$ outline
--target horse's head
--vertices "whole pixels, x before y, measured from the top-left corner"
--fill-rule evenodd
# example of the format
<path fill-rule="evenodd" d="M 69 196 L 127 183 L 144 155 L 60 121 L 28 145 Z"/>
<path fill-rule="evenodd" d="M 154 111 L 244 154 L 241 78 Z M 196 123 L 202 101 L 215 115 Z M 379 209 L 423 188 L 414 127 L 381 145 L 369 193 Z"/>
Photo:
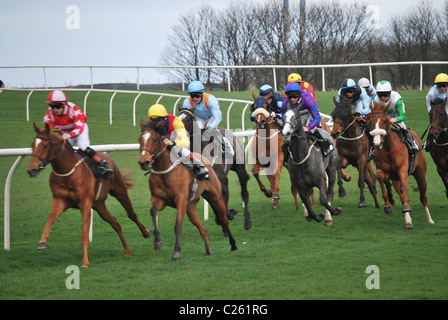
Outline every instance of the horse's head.
<path fill-rule="evenodd" d="M 331 134 L 333 138 L 337 139 L 346 130 L 353 119 L 353 116 L 351 111 L 352 99 L 348 99 L 342 98 L 338 103 L 335 97 L 333 97 L 334 105 L 335 103 L 335 108 L 332 113 L 333 123 L 334 123 L 333 128 Z"/>
<path fill-rule="evenodd" d="M 302 127 L 302 123 L 300 115 L 298 111 L 298 108 L 289 108 L 285 113 L 283 119 L 284 117 L 284 126 L 281 133 L 283 138 L 286 143 L 290 143 L 291 139 L 292 136 L 298 131 L 303 132 Z"/>
<path fill-rule="evenodd" d="M 165 130 L 165 122 L 163 118 L 154 118 L 149 122 L 145 122 L 141 119 L 141 133 L 139 138 L 140 150 L 141 153 L 139 163 L 141 169 L 146 171 L 149 170 L 151 164 L 164 150 L 163 141 L 163 137 Z"/>
<path fill-rule="evenodd" d="M 445 107 L 447 100 L 447 98 L 443 99 L 438 98 L 433 102 L 431 102 L 431 109 L 429 113 L 430 121 L 430 134 L 435 134 L 446 128 L 448 128 L 448 124 L 446 111 Z"/>
<path fill-rule="evenodd" d="M 257 97 L 252 91 L 252 95 L 254 99 L 254 103 L 251 107 L 252 115 L 255 119 L 256 127 L 258 129 L 265 129 L 268 122 L 270 118 L 270 102 L 268 101 L 272 96 L 272 92 L 270 93 L 266 96 L 259 96 Z"/>
<path fill-rule="evenodd" d="M 390 101 L 386 104 L 379 102 L 374 101 L 374 105 L 371 110 L 373 111 L 367 115 L 367 118 L 370 122 L 373 128 L 373 130 L 369 132 L 373 137 L 373 143 L 376 148 L 381 149 L 385 138 L 390 130 L 391 125 L 389 119 L 387 115 L 388 108 L 390 107 Z"/>
<path fill-rule="evenodd" d="M 45 122 L 45 126 L 42 130 L 33 122 L 33 126 L 35 133 L 36 131 L 36 136 L 31 145 L 32 149 L 32 156 L 27 170 L 30 177 L 37 177 L 40 171 L 48 164 L 58 156 L 62 149 L 63 142 L 61 136 L 51 132 L 49 125 Z"/>
<path fill-rule="evenodd" d="M 183 106 L 178 105 L 179 116 L 178 117 L 183 123 L 185 127 L 186 130 L 190 135 L 193 134 L 193 123 L 196 119 L 196 117 L 194 114 L 194 109 L 189 109 L 181 107 Z"/>

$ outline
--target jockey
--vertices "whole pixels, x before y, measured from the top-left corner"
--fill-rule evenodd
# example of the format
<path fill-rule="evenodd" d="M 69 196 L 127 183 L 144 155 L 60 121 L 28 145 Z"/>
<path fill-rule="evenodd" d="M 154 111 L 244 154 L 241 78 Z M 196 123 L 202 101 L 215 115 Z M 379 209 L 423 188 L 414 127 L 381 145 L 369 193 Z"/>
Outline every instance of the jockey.
<path fill-rule="evenodd" d="M 316 102 L 308 91 L 302 91 L 300 85 L 295 82 L 289 82 L 284 90 L 288 97 L 283 101 L 282 110 L 282 116 L 289 108 L 300 108 L 300 113 L 304 131 L 310 133 L 309 138 L 317 141 L 321 147 L 324 157 L 334 150 L 333 144 L 330 143 L 327 139 L 323 138 L 319 130 L 317 129 L 321 121 L 320 113 Z M 285 163 L 286 163 L 288 154 L 287 149 L 288 145 L 285 143 L 282 149 L 284 153 Z"/>
<path fill-rule="evenodd" d="M 376 89 L 371 85 L 370 81 L 366 78 L 360 78 L 358 82 L 358 86 L 363 87 L 366 91 L 367 94 L 371 99 L 373 101 L 377 94 Z"/>
<path fill-rule="evenodd" d="M 359 113 L 363 116 L 371 112 L 370 106 L 372 102 L 371 98 L 369 96 L 364 88 L 356 84 L 354 80 L 350 78 L 344 80 L 341 88 L 338 93 L 336 100 L 338 103 L 344 94 L 349 99 L 353 98 L 352 111 L 355 113 Z"/>
<path fill-rule="evenodd" d="M 200 180 L 209 179 L 209 174 L 208 170 L 201 161 L 192 154 L 189 149 L 190 141 L 187 135 L 185 127 L 183 123 L 179 118 L 172 114 L 168 114 L 166 109 L 162 104 L 157 104 L 150 107 L 148 111 L 148 122 L 155 118 L 163 118 L 165 122 L 166 133 L 163 142 L 173 154 L 183 159 L 182 163 Z"/>
<path fill-rule="evenodd" d="M 82 151 L 92 159 L 97 165 L 103 178 L 110 178 L 114 172 L 109 166 L 106 161 L 99 156 L 90 146 L 89 131 L 86 115 L 73 103 L 67 101 L 67 98 L 64 92 L 60 90 L 54 90 L 49 95 L 46 103 L 50 106 L 44 116 L 43 122 L 48 124 L 52 130 L 57 128 L 62 134 L 62 139 L 69 142 L 72 146 L 76 142 L 81 151 Z"/>
<path fill-rule="evenodd" d="M 271 93 L 272 93 L 271 97 L 267 100 L 269 103 L 269 108 L 271 111 L 271 116 L 273 116 L 281 126 L 283 122 L 282 119 L 282 114 L 281 110 L 283 98 L 279 93 L 273 91 L 273 88 L 269 85 L 266 84 L 261 87 L 260 86 L 259 95 L 265 97 L 266 97 Z M 255 118 L 254 118 L 251 113 L 250 118 L 251 121 L 255 121 Z"/>
<path fill-rule="evenodd" d="M 398 127 L 406 139 L 411 153 L 416 154 L 420 149 L 404 123 L 406 119 L 405 106 L 402 98 L 400 94 L 396 91 L 392 91 L 392 87 L 389 81 L 382 80 L 376 85 L 377 96 L 375 99 L 376 102 L 381 102 L 385 104 L 391 103 L 387 111 L 387 115 L 391 123 Z"/>
<path fill-rule="evenodd" d="M 188 86 L 188 93 L 191 97 L 184 100 L 183 108 L 192 110 L 197 119 L 197 123 L 200 129 L 205 129 L 210 130 L 207 134 L 211 142 L 216 139 L 217 144 L 221 146 L 223 152 L 233 158 L 233 150 L 230 144 L 217 129 L 222 119 L 222 115 L 218 101 L 215 96 L 205 92 L 205 86 L 199 81 L 193 81 Z"/>
<path fill-rule="evenodd" d="M 310 93 L 314 100 L 317 102 L 317 101 L 313 86 L 308 82 L 307 81 L 303 81 L 301 76 L 297 73 L 293 73 L 288 76 L 288 83 L 293 82 L 295 82 L 299 84 L 301 88 L 302 91 L 306 91 Z"/>
<path fill-rule="evenodd" d="M 445 109 L 448 115 L 448 101 L 447 97 L 448 97 L 447 89 L 448 83 L 448 75 L 444 73 L 441 73 L 436 76 L 434 83 L 434 87 L 433 85 L 426 96 L 427 111 L 430 112 L 431 108 L 431 102 L 436 102 L 434 101 L 438 98 L 443 100 L 447 99 L 447 101 L 445 105 Z M 430 149 L 430 144 L 433 139 L 433 134 L 428 134 L 427 139 L 423 147 L 427 153 Z"/>

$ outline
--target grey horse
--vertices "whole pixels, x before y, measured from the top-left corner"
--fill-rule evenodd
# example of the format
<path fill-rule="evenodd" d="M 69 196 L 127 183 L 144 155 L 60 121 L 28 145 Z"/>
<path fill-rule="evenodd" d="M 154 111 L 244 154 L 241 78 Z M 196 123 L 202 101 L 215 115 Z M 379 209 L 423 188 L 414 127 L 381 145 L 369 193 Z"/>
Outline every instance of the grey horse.
<path fill-rule="evenodd" d="M 319 222 L 325 218 L 325 223 L 327 226 L 332 224 L 332 215 L 338 215 L 343 211 L 339 208 L 333 208 L 331 205 L 334 193 L 333 189 L 336 178 L 337 162 L 338 156 L 336 148 L 328 155 L 324 158 L 322 152 L 317 146 L 316 141 L 312 141 L 304 131 L 301 117 L 298 108 L 291 108 L 284 114 L 284 127 L 282 131 L 282 135 L 284 139 L 289 145 L 288 151 L 290 155 L 287 163 L 288 169 L 291 179 L 298 189 L 299 195 L 305 206 L 305 215 L 309 221 L 312 219 Z M 311 204 L 310 197 L 313 187 L 317 187 L 320 192 L 320 203 L 327 209 L 325 214 L 316 215 Z M 332 143 L 332 139 L 328 133 L 323 129 L 317 128 L 323 137 Z"/>

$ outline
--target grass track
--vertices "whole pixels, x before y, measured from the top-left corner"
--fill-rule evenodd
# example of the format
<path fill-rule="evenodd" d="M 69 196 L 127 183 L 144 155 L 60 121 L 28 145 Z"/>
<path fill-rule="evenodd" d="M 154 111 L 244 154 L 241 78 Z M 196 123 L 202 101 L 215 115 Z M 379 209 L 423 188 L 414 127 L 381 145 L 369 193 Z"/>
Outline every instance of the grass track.
<path fill-rule="evenodd" d="M 347 197 L 334 199 L 334 205 L 343 208 L 342 214 L 334 219 L 333 227 L 306 221 L 301 213 L 295 214 L 287 170 L 282 171 L 280 209 L 273 212 L 270 208 L 271 200 L 263 197 L 254 178 L 249 181 L 250 207 L 254 230 L 244 231 L 239 185 L 235 173 L 230 174 L 230 206 L 241 210 L 230 225 L 240 250 L 231 253 L 230 246 L 213 219 L 204 222 L 209 232 L 212 256 L 204 257 L 203 243 L 197 230 L 185 219 L 182 237 L 182 260 L 170 261 L 174 243 L 175 209 L 166 208 L 159 218 L 164 249 L 159 252 L 153 251 L 153 238 L 143 239 L 134 223 L 125 217 L 125 212 L 112 196 L 107 202 L 108 208 L 121 224 L 128 243 L 134 253 L 133 257 L 125 257 L 122 246 L 115 232 L 95 214 L 94 219 L 94 239 L 89 248 L 90 268 L 80 272 L 80 290 L 68 290 L 65 285 L 67 265 L 81 265 L 82 251 L 80 243 L 81 221 L 79 212 L 72 209 L 63 214 L 55 224 L 50 237 L 48 250 L 39 252 L 35 249 L 50 209 L 51 194 L 48 185 L 49 167 L 36 179 L 30 179 L 26 172 L 28 159 L 24 160 L 13 178 L 11 206 L 11 252 L 0 250 L 0 299 L 265 299 L 448 299 L 447 257 L 448 221 L 446 210 L 448 204 L 443 186 L 430 156 L 425 153 L 428 163 L 428 198 L 435 225 L 428 224 L 417 193 L 412 190 L 416 180 L 410 178 L 410 193 L 414 230 L 405 230 L 401 206 L 397 205 L 393 214 L 387 215 L 373 208 L 373 201 L 367 190 L 366 196 L 367 208 L 357 209 L 359 194 L 356 182 L 357 172 L 350 166 L 347 171 L 353 176 L 352 182 L 346 183 Z M 109 125 L 108 108 L 111 94 L 91 93 L 88 102 L 88 114 L 92 145 L 114 143 L 137 143 L 139 127 L 133 127 L 131 110 L 134 96 L 117 95 L 114 100 L 114 125 Z M 34 137 L 31 123 L 42 123 L 47 92 L 35 92 L 31 99 L 31 122 L 26 121 L 25 109 L 26 93 L 3 91 L 0 95 L 0 148 L 15 148 L 28 147 Z M 152 229 L 147 178 L 137 165 L 138 152 L 112 152 L 120 168 L 132 170 L 135 187 L 129 191 L 134 207 L 142 222 Z M 422 134 L 428 122 L 424 99 L 426 92 L 402 91 L 408 117 L 406 124 Z M 367 290 L 365 283 L 368 276 L 365 271 L 368 265 L 377 265 L 380 271 L 380 290 Z M 3 204 L 4 182 L 15 157 L 1 157 L 0 162 L 0 199 Z M 317 92 L 320 111 L 330 114 L 334 92 Z M 138 119 L 144 119 L 148 108 L 157 98 L 141 96 L 137 105 Z M 250 92 L 231 93 L 215 92 L 218 97 L 251 100 Z M 84 93 L 68 93 L 70 100 L 82 106 Z M 235 106 L 231 121 L 233 129 L 239 128 L 240 114 Z M 254 126 L 247 120 L 246 128 Z M 3 235 L 3 218 L 0 225 Z M 198 210 L 203 211 L 201 201 Z"/>

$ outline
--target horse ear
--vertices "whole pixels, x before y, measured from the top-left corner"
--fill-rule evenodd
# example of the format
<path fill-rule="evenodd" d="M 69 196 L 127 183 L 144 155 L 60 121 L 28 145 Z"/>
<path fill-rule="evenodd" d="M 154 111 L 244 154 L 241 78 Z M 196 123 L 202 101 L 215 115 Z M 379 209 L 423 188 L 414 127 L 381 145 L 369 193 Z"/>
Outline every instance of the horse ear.
<path fill-rule="evenodd" d="M 252 90 L 252 96 L 254 99 L 255 100 L 258 98 Z"/>
<path fill-rule="evenodd" d="M 283 98 L 286 98 L 287 96 L 285 92 L 283 91 L 282 90 L 281 94 Z"/>
<path fill-rule="evenodd" d="M 333 101 L 336 106 L 337 104 L 336 98 L 334 95 L 333 97 Z"/>
<path fill-rule="evenodd" d="M 145 127 L 146 122 L 145 121 L 141 119 L 140 121 L 141 129 L 143 130 Z"/>
<path fill-rule="evenodd" d="M 177 106 L 179 112 L 183 110 L 184 110 L 183 105 L 182 107 L 179 103 Z"/>
<path fill-rule="evenodd" d="M 266 97 L 265 95 L 265 99 L 267 99 L 267 100 L 271 98 L 273 96 L 273 92 L 270 92 Z"/>
<path fill-rule="evenodd" d="M 44 126 L 44 129 L 49 132 L 51 131 L 51 129 L 48 123 L 46 122 Z"/>
<path fill-rule="evenodd" d="M 35 132 L 38 133 L 42 130 L 39 129 L 39 127 L 36 127 L 38 126 L 33 122 L 33 127 Z"/>

